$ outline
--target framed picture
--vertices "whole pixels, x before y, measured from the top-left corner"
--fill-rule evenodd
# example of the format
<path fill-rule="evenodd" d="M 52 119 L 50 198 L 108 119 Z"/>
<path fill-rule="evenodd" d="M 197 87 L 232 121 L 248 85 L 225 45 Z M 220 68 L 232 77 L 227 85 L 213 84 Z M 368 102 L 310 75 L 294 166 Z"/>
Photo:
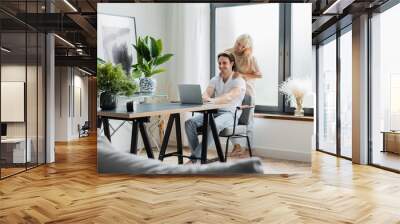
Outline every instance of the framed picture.
<path fill-rule="evenodd" d="M 122 16 L 107 14 L 98 13 L 97 16 L 97 57 L 103 59 L 104 61 L 111 62 L 114 64 L 121 64 L 124 70 L 129 74 L 131 67 L 132 63 L 136 63 L 136 53 L 133 46 L 136 42 L 137 35 L 136 30 L 136 22 L 134 17 Z"/>

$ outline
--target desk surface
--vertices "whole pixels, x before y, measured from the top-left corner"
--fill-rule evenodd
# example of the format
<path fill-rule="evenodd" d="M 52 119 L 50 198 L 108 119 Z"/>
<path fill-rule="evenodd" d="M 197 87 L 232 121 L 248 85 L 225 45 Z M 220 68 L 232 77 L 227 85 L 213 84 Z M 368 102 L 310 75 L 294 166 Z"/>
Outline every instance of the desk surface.
<path fill-rule="evenodd" d="M 381 131 L 381 133 L 388 134 L 400 134 L 400 131 L 398 130 L 394 130 L 392 131 Z"/>
<path fill-rule="evenodd" d="M 125 110 L 108 110 L 106 111 L 102 110 L 97 112 L 97 115 L 105 117 L 112 118 L 130 119 L 144 117 L 155 116 L 165 114 L 182 113 L 186 112 L 201 111 L 218 109 L 225 108 L 231 106 L 228 104 L 211 104 L 195 105 L 175 103 L 164 103 L 160 104 L 137 104 L 134 112 L 127 112 L 125 108 Z"/>
<path fill-rule="evenodd" d="M 1 139 L 1 143 L 16 143 L 25 142 L 25 138 L 16 138 L 8 137 L 4 139 Z M 28 139 L 27 137 L 27 141 L 30 141 L 29 137 Z"/>

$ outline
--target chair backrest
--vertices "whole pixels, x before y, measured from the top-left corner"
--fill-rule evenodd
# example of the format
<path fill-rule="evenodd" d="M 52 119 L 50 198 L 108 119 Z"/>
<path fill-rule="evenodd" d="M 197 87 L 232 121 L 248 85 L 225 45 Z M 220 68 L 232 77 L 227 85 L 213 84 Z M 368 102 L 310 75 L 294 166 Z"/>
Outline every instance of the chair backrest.
<path fill-rule="evenodd" d="M 248 109 L 243 109 L 238 121 L 238 125 L 248 125 L 249 121 L 250 114 L 251 108 L 246 108 Z M 252 97 L 246 94 L 242 102 L 242 105 L 251 105 L 252 101 Z"/>
<path fill-rule="evenodd" d="M 83 124 L 82 129 L 90 129 L 90 125 L 89 121 L 85 121 L 84 126 Z"/>

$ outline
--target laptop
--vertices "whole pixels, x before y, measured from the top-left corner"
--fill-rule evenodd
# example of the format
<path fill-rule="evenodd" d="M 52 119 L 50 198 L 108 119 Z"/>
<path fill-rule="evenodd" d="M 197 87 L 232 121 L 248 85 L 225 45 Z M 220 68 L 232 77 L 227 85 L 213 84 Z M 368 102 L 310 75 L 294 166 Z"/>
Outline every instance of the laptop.
<path fill-rule="evenodd" d="M 180 84 L 179 86 L 178 84 L 180 98 L 181 104 L 199 104 L 199 105 L 203 104 L 202 94 L 201 93 L 201 89 L 200 85 L 196 84 Z"/>

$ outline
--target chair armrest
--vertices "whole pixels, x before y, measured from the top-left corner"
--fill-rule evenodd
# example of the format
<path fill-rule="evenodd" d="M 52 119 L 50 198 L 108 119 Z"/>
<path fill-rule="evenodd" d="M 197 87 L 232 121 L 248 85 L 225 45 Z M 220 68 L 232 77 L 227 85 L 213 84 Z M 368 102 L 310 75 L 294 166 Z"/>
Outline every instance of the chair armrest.
<path fill-rule="evenodd" d="M 248 105 L 243 105 L 235 107 L 239 110 L 248 109 L 254 108 L 256 106 Z"/>

